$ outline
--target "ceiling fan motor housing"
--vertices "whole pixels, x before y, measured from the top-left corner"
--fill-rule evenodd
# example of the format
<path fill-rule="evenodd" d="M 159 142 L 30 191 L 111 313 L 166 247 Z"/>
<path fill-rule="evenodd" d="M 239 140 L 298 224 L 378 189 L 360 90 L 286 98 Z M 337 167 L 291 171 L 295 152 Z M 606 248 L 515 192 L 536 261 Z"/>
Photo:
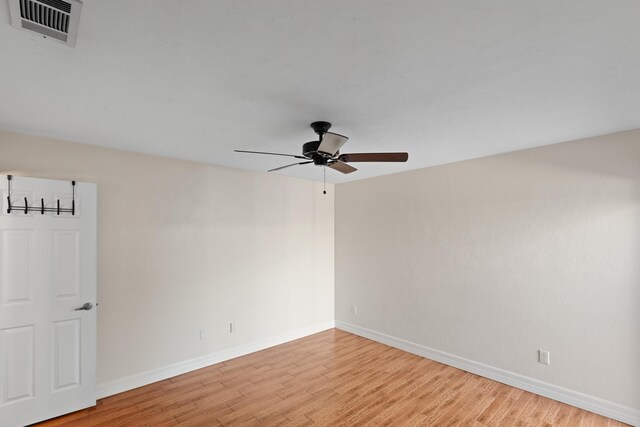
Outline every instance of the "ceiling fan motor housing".
<path fill-rule="evenodd" d="M 320 143 L 319 141 L 312 141 L 305 143 L 302 148 L 302 153 L 305 157 L 312 158 L 313 154 L 316 154 Z"/>
<path fill-rule="evenodd" d="M 328 154 L 322 153 L 317 151 L 318 148 L 321 142 L 319 141 L 311 141 L 303 144 L 302 155 L 312 160 L 313 160 L 314 164 L 320 166 L 326 166 L 329 159 L 333 157 Z M 340 153 L 336 153 L 337 156 Z"/>

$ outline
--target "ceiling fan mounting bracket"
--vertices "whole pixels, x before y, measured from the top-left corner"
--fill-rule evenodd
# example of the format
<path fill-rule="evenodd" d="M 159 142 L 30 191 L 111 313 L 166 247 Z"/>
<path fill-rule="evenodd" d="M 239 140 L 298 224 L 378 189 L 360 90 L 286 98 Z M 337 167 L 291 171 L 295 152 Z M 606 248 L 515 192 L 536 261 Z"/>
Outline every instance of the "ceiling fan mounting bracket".
<path fill-rule="evenodd" d="M 310 124 L 311 128 L 313 129 L 315 133 L 321 136 L 327 132 L 328 132 L 332 125 L 328 122 L 324 121 L 317 121 Z"/>

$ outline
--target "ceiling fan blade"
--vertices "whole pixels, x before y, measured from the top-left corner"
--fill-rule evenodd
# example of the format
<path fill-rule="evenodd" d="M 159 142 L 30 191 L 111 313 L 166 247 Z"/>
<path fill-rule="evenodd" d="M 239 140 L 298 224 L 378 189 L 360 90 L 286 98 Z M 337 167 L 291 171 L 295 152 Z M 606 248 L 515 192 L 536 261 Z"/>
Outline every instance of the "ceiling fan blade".
<path fill-rule="evenodd" d="M 335 162 L 328 165 L 327 166 L 342 173 L 346 174 L 354 172 L 357 170 L 356 168 L 340 161 Z"/>
<path fill-rule="evenodd" d="M 307 159 L 306 157 L 298 155 L 285 154 L 279 153 L 264 152 L 254 151 L 238 150 L 234 150 L 235 152 L 242 153 L 261 154 L 270 155 L 274 155 L 292 157 L 300 159 Z"/>
<path fill-rule="evenodd" d="M 287 165 L 269 170 L 267 171 L 270 172 L 275 171 L 287 168 L 292 166 L 313 163 L 313 161 L 304 161 L 306 162 L 295 163 Z"/>
<path fill-rule="evenodd" d="M 408 159 L 408 153 L 404 152 L 397 152 L 393 153 L 355 153 L 341 154 L 338 159 L 343 162 L 406 162 Z"/>
<path fill-rule="evenodd" d="M 343 145 L 347 142 L 349 138 L 345 136 L 329 132 L 325 132 L 323 136 L 320 144 L 317 150 L 318 151 L 332 156 L 336 154 Z"/>

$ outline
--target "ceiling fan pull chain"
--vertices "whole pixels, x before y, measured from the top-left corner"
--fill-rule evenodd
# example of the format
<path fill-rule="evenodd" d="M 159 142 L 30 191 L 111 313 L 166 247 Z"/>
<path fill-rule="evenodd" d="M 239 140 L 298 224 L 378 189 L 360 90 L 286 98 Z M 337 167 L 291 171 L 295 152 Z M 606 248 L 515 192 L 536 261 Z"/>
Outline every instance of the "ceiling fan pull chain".
<path fill-rule="evenodd" d="M 326 194 L 326 166 L 323 166 L 323 194 Z"/>

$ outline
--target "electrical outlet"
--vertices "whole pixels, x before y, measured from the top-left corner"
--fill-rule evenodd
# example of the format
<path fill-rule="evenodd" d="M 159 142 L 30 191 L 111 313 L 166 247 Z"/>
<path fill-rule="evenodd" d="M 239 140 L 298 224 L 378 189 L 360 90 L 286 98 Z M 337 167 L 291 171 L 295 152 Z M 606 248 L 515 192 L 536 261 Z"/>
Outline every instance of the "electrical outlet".
<path fill-rule="evenodd" d="M 357 306 L 355 305 L 351 305 L 350 311 L 352 315 L 357 315 Z"/>
<path fill-rule="evenodd" d="M 234 333 L 235 331 L 235 326 L 234 322 L 230 322 L 229 325 L 229 333 Z"/>
<path fill-rule="evenodd" d="M 539 349 L 538 352 L 538 359 L 539 363 L 545 364 L 548 365 L 550 364 L 550 352 L 548 351 Z"/>
<path fill-rule="evenodd" d="M 199 332 L 199 336 L 200 340 L 204 340 L 207 339 L 206 330 L 204 329 L 200 329 Z"/>

